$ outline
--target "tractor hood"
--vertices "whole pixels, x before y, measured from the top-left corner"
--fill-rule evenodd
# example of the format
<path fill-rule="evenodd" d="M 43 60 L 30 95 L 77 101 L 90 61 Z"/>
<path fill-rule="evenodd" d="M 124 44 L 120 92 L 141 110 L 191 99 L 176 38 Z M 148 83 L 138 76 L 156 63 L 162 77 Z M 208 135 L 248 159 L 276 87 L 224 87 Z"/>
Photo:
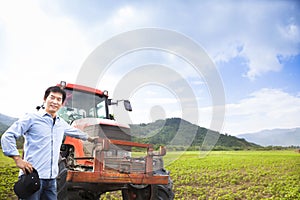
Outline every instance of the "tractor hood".
<path fill-rule="evenodd" d="M 87 127 L 89 126 L 98 125 L 108 126 L 112 126 L 116 127 L 129 129 L 130 128 L 128 124 L 123 124 L 119 123 L 114 120 L 105 119 L 95 118 L 81 118 L 83 119 L 78 119 L 73 122 L 72 125 L 73 126 L 78 128 L 82 130 Z"/>

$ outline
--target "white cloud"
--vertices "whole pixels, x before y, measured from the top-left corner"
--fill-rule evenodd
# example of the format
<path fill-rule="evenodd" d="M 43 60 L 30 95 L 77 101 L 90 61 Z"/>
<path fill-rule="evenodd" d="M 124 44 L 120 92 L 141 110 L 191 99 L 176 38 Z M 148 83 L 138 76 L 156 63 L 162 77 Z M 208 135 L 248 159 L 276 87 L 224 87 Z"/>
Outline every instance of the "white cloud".
<path fill-rule="evenodd" d="M 114 26 L 119 27 L 119 26 L 123 26 L 133 19 L 135 16 L 136 18 L 135 12 L 136 12 L 133 8 L 129 6 L 124 6 L 126 7 L 121 7 L 114 16 L 111 20 L 112 20 Z"/>
<path fill-rule="evenodd" d="M 300 33 L 299 32 L 299 26 L 295 25 L 297 24 L 291 23 L 284 26 L 280 26 L 278 27 L 279 31 L 279 32 L 282 36 L 283 37 L 293 42 L 297 41 L 299 42 Z"/>
<path fill-rule="evenodd" d="M 40 1 L 0 1 L 0 63 L 1 67 L 0 88 L 2 94 L 1 98 L 0 113 L 7 114 L 13 116 L 19 116 L 38 104 L 46 87 L 61 80 L 72 82 L 76 78 L 79 68 L 90 52 L 98 46 L 104 40 L 124 31 L 145 27 L 157 27 L 171 29 L 187 35 L 204 47 L 212 58 L 217 62 L 228 62 L 237 57 L 243 58 L 249 69 L 244 75 L 253 80 L 271 71 L 280 71 L 284 65 L 277 60 L 279 55 L 283 60 L 299 54 L 300 37 L 298 15 L 292 8 L 298 2 L 290 1 L 264 1 L 246 2 L 227 1 L 223 2 L 215 1 L 163 2 L 156 5 L 151 3 L 143 2 L 138 3 L 129 1 L 121 6 L 108 6 L 104 3 L 94 10 L 105 13 L 99 18 L 88 18 L 94 22 L 85 22 L 85 18 L 79 22 L 80 15 L 73 16 L 69 13 L 64 13 L 64 8 L 56 1 L 44 7 L 40 7 Z M 299 125 L 299 96 L 293 96 L 276 89 L 261 89 L 235 104 L 227 105 L 227 123 L 225 129 L 230 134 L 234 133 L 255 131 L 263 128 L 282 127 L 291 127 Z M 195 92 L 198 103 L 209 99 L 209 95 L 203 94 L 202 90 L 205 85 L 192 68 L 173 54 L 166 52 L 145 59 L 147 55 L 125 56 L 132 60 L 122 60 L 120 73 L 113 73 L 119 69 L 109 71 L 104 82 L 99 88 L 108 90 L 112 95 L 115 84 L 131 69 L 126 67 L 134 60 L 134 67 L 154 61 L 172 67 L 186 79 Z M 170 105 L 165 110 L 167 116 L 179 116 L 183 113 L 178 106 L 173 107 L 174 101 L 165 96 L 161 96 L 156 102 L 152 102 L 147 108 L 143 107 L 147 102 L 137 102 L 137 106 L 133 105 L 136 120 L 147 119 L 152 107 L 161 103 Z M 200 122 L 206 124 L 209 128 L 211 108 L 200 108 Z"/>
<path fill-rule="evenodd" d="M 92 44 L 100 45 L 104 41 L 111 38 L 111 37 L 123 32 L 130 31 L 134 29 L 144 27 L 151 24 L 151 12 L 149 9 L 141 8 L 133 5 L 129 5 L 130 3 L 127 5 L 119 6 L 115 6 L 115 8 L 105 16 L 100 19 L 96 18 L 95 21 L 97 21 L 94 26 L 88 27 L 89 29 L 87 32 L 88 36 L 87 40 Z M 105 8 L 106 5 L 103 5 L 103 8 L 99 8 L 100 10 Z"/>
<path fill-rule="evenodd" d="M 292 128 L 300 126 L 300 100 L 299 96 L 294 96 L 283 91 L 279 89 L 270 89 L 266 88 L 260 90 L 253 93 L 246 99 L 244 99 L 235 104 L 230 104 L 226 106 L 227 113 L 226 116 L 225 127 L 224 129 L 227 133 L 236 135 L 237 134 L 253 132 L 259 131 L 264 129 L 281 128 Z"/>
<path fill-rule="evenodd" d="M 60 16 L 59 18 L 49 16 L 41 9 L 36 1 L 18 1 L 17 6 L 15 2 L 11 1 L 0 1 L 0 24 L 2 29 L 5 30 L 5 46 L 1 48 L 5 51 L 5 59 L 0 60 L 1 68 L 1 73 L 0 82 L 3 83 L 0 87 L 2 100 L 0 109 L 2 113 L 18 117 L 29 110 L 28 108 L 32 108 L 36 106 L 37 102 L 32 102 L 35 100 L 41 103 L 44 90 L 49 86 L 55 84 L 61 80 L 73 80 L 80 66 L 87 54 L 89 48 L 85 43 L 83 35 L 74 22 L 68 18 Z M 18 94 L 16 98 L 7 98 L 7 93 L 14 97 L 14 93 Z"/>
<path fill-rule="evenodd" d="M 224 1 L 217 6 L 215 1 L 210 2 L 204 7 L 195 6 L 199 14 L 195 27 L 198 27 L 199 36 L 196 36 L 198 41 L 202 42 L 215 62 L 228 62 L 232 59 L 239 57 L 244 59 L 248 69 L 245 76 L 252 80 L 269 72 L 273 71 L 278 72 L 285 66 L 278 60 L 278 56 L 285 58 L 289 58 L 300 53 L 299 45 L 300 43 L 298 10 L 292 7 L 297 7 L 296 1 L 244 1 L 238 2 Z M 206 16 L 213 16 L 208 18 Z"/>
<path fill-rule="evenodd" d="M 256 77 L 268 72 L 273 71 L 277 72 L 281 70 L 283 66 L 279 62 L 277 56 L 279 52 L 274 49 L 271 49 L 270 46 L 260 46 L 260 48 L 257 48 L 258 44 L 257 46 L 250 45 L 247 49 L 246 47 L 244 53 L 243 51 L 243 55 L 248 61 L 248 66 L 249 68 L 246 74 L 243 74 L 247 77 L 253 81 Z"/>

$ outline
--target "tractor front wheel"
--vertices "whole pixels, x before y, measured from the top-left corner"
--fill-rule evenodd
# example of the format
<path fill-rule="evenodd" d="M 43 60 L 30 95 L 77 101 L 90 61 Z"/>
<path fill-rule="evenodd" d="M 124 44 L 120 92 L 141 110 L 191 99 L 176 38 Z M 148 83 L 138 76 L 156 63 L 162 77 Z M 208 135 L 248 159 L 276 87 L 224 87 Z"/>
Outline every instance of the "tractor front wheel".
<path fill-rule="evenodd" d="M 66 180 L 67 174 L 66 161 L 61 156 L 59 159 L 59 173 L 56 179 L 57 183 L 57 192 L 58 200 L 67 200 L 67 184 Z"/>
<path fill-rule="evenodd" d="M 173 183 L 171 179 L 169 177 L 169 183 L 166 185 L 148 185 L 144 186 L 136 185 L 129 184 L 127 189 L 122 189 L 122 194 L 123 200 L 173 200 L 174 198 L 174 192 L 172 191 Z M 165 175 L 169 173 L 163 169 L 160 170 L 156 171 L 155 174 Z"/>

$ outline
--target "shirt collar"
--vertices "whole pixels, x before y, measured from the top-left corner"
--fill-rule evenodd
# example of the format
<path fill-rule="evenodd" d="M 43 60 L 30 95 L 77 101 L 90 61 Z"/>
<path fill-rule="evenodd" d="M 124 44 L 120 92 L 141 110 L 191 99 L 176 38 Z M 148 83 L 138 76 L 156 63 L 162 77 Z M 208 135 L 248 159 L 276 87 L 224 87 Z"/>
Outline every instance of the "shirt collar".
<path fill-rule="evenodd" d="M 52 118 L 52 116 L 43 109 L 43 110 L 39 112 L 42 117 L 47 116 L 48 116 Z M 56 119 L 60 119 L 61 118 L 57 115 L 56 114 Z"/>

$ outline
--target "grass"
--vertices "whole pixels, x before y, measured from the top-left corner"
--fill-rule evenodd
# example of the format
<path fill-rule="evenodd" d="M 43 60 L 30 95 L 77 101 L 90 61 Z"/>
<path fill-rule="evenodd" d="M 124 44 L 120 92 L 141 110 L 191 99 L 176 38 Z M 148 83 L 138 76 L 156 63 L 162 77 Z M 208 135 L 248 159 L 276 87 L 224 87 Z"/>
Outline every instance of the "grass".
<path fill-rule="evenodd" d="M 294 151 L 236 151 L 210 152 L 206 155 L 194 151 L 192 152 L 169 152 L 165 157 L 166 168 L 171 171 L 171 176 L 174 184 L 173 188 L 175 195 L 175 199 L 198 200 L 207 200 L 222 199 L 231 200 L 247 199 L 251 200 L 260 199 L 285 199 L 289 200 L 300 199 L 300 154 Z M 10 199 L 14 197 L 12 187 L 17 178 L 18 170 L 15 166 L 13 160 L 4 156 L 0 152 L 0 199 Z M 108 193 L 101 196 L 101 200 L 116 199 L 120 199 L 120 192 Z"/>
<path fill-rule="evenodd" d="M 10 158 L 3 155 L 2 151 L 1 150 L 0 157 L 0 199 L 16 199 L 16 197 L 13 190 L 13 186 L 15 182 L 16 182 L 18 178 L 18 174 L 19 170 L 16 166 L 14 161 Z"/>
<path fill-rule="evenodd" d="M 174 184 L 175 199 L 227 199 L 225 200 L 235 199 L 300 199 L 300 154 L 292 151 L 231 151 L 229 152 L 210 152 L 208 156 L 201 157 L 199 152 L 187 152 L 166 167 L 171 171 L 171 174 Z"/>

